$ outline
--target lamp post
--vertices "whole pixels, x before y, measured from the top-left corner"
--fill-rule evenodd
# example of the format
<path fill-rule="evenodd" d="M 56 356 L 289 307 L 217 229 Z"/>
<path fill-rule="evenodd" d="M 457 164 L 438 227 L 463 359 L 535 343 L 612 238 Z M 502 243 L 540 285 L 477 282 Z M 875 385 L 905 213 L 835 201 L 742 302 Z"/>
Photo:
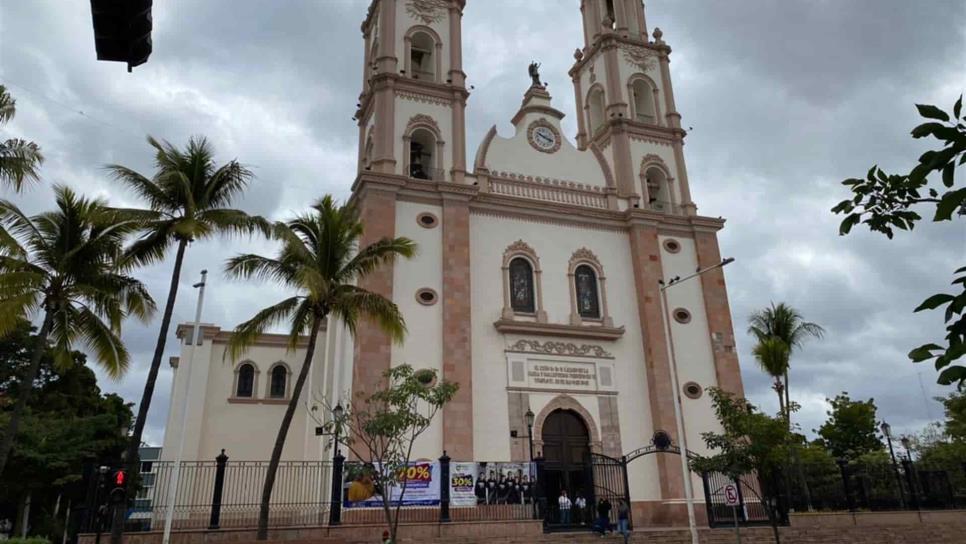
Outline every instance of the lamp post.
<path fill-rule="evenodd" d="M 182 414 L 178 442 L 171 481 L 168 488 L 165 519 L 162 540 L 162 544 L 169 544 L 172 526 L 177 489 L 178 489 L 184 448 L 186 426 L 188 419 L 188 411 L 190 402 L 191 380 L 191 374 L 194 356 L 200 336 L 200 324 L 207 274 L 207 270 L 201 270 L 201 281 L 192 286 L 199 289 L 195 318 L 191 335 L 189 339 L 189 349 L 188 356 L 181 370 L 185 375 L 184 399 L 181 406 Z"/>
<path fill-rule="evenodd" d="M 331 487 L 331 502 L 329 514 L 329 525 L 339 525 L 341 522 L 341 515 L 343 483 L 343 464 L 345 459 L 341 454 L 339 448 L 339 432 L 344 414 L 344 409 L 339 402 L 332 410 L 334 451 L 333 458 L 333 465 Z"/>
<path fill-rule="evenodd" d="M 905 502 L 902 484 L 892 442 L 891 427 L 887 422 L 883 421 L 880 426 L 880 429 L 886 438 L 890 454 L 893 469 L 899 495 L 900 507 L 905 510 Z"/>
<path fill-rule="evenodd" d="M 698 270 L 694 273 L 683 278 L 676 277 L 665 283 L 663 280 L 659 280 L 663 313 L 674 409 L 680 453 L 681 466 L 685 495 L 691 539 L 692 544 L 698 544 L 699 540 L 695 516 L 693 488 L 687 457 L 687 442 L 685 433 L 674 346 L 666 290 L 672 287 L 716 269 L 721 268 L 733 262 L 734 258 L 726 258 L 717 264 Z"/>
<path fill-rule="evenodd" d="M 528 409 L 525 415 L 528 430 L 529 452 L 529 457 L 531 464 L 534 458 L 533 439 L 533 435 L 532 430 L 534 422 L 535 416 L 531 409 Z"/>

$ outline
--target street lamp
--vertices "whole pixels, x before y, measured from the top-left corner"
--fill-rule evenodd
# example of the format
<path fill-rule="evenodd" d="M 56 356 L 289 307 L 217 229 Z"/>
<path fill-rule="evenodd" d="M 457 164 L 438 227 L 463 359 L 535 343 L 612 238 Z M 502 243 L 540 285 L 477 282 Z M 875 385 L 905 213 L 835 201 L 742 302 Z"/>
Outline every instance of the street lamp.
<path fill-rule="evenodd" d="M 530 462 L 532 463 L 534 458 L 533 441 L 533 437 L 532 430 L 535 418 L 534 412 L 528 408 L 525 416 L 528 429 L 529 453 Z"/>
<path fill-rule="evenodd" d="M 721 268 L 733 262 L 735 258 L 725 258 L 720 263 L 698 270 L 694 273 L 683 278 L 677 276 L 666 283 L 662 280 L 659 280 L 662 307 L 664 319 L 666 341 L 671 379 L 672 394 L 680 453 L 681 466 L 690 531 L 692 544 L 698 544 L 699 540 L 697 529 L 694 505 L 693 486 L 687 458 L 687 444 L 683 420 L 681 400 L 671 325 L 666 290 L 672 287 L 716 269 Z"/>
<path fill-rule="evenodd" d="M 880 429 L 887 440 L 898 491 L 899 491 L 900 508 L 905 509 L 905 503 L 904 494 L 898 467 L 894 451 L 891 431 L 891 427 L 887 422 L 883 421 L 880 426 Z"/>
<path fill-rule="evenodd" d="M 333 432 L 334 436 L 334 453 L 337 457 L 339 454 L 339 427 L 341 423 L 341 420 L 344 414 L 344 409 L 339 402 L 333 409 L 332 411 L 334 426 Z"/>

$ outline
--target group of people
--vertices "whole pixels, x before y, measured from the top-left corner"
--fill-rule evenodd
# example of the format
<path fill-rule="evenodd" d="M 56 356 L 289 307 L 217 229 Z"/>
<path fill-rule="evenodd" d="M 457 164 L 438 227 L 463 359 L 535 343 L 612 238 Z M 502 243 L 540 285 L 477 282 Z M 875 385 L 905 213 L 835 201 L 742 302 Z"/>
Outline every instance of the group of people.
<path fill-rule="evenodd" d="M 497 474 L 491 470 L 488 475 L 481 472 L 478 477 L 474 489 L 477 505 L 510 504 L 530 504 L 533 496 L 533 484 L 528 476 L 519 471 L 516 475 L 512 474 L 505 475 L 501 473 Z"/>
<path fill-rule="evenodd" d="M 561 490 L 558 500 L 558 504 L 560 515 L 560 523 L 564 525 L 579 524 L 577 525 L 591 524 L 592 530 L 602 535 L 615 532 L 615 525 L 611 523 L 611 516 L 613 507 L 609 500 L 605 497 L 597 501 L 595 508 L 592 503 L 589 508 L 586 500 L 579 491 L 572 501 L 566 490 Z M 629 522 L 630 512 L 629 505 L 625 499 L 619 499 L 617 507 L 617 521 L 616 530 L 626 538 L 629 534 Z"/>

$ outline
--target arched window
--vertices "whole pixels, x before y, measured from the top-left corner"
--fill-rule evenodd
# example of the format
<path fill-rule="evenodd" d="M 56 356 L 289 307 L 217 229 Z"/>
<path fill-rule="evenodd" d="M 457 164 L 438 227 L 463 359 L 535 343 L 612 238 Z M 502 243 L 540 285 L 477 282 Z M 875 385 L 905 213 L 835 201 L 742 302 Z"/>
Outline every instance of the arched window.
<path fill-rule="evenodd" d="M 589 94 L 588 99 L 589 119 L 591 136 L 596 134 L 604 125 L 605 96 L 602 88 L 596 86 Z"/>
<path fill-rule="evenodd" d="M 440 181 L 439 170 L 436 166 L 437 159 L 436 154 L 436 137 L 429 129 L 418 128 L 412 132 L 409 142 L 409 174 L 411 178 Z"/>
<path fill-rule="evenodd" d="M 631 88 L 634 108 L 635 118 L 638 122 L 656 124 L 657 118 L 655 107 L 654 88 L 645 79 L 636 79 L 633 83 Z"/>
<path fill-rule="evenodd" d="M 605 15 L 604 24 L 612 29 L 616 28 L 616 17 L 614 4 L 614 0 L 605 0 Z"/>
<path fill-rule="evenodd" d="M 593 268 L 587 265 L 579 265 L 574 272 L 574 277 L 578 315 L 583 318 L 599 319 L 601 317 L 600 308 L 600 301 L 597 282 L 597 276 Z"/>
<path fill-rule="evenodd" d="M 436 44 L 433 38 L 425 32 L 415 32 L 411 37 L 410 57 L 411 75 L 413 78 L 431 81 L 436 81 L 436 72 L 435 74 L 436 63 L 435 54 Z"/>
<path fill-rule="evenodd" d="M 648 198 L 648 208 L 656 211 L 671 212 L 671 198 L 667 175 L 665 174 L 664 170 L 653 165 L 645 171 L 644 177 Z"/>
<path fill-rule="evenodd" d="M 252 398 L 254 390 L 255 369 L 253 364 L 245 363 L 238 368 L 237 374 L 236 395 L 234 396 L 241 398 Z"/>
<path fill-rule="evenodd" d="M 278 363 L 272 370 L 270 374 L 270 385 L 269 398 L 276 399 L 286 399 L 288 371 L 284 365 Z"/>
<path fill-rule="evenodd" d="M 533 267 L 527 259 L 520 257 L 516 257 L 510 262 L 509 269 L 510 299 L 511 307 L 514 312 L 535 313 L 534 281 L 533 276 Z"/>

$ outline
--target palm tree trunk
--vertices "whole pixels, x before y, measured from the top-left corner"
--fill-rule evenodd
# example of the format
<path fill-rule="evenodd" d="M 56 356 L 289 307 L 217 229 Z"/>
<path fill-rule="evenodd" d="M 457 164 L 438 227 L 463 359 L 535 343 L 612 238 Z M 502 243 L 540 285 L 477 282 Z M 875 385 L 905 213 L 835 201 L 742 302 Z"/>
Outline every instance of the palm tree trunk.
<path fill-rule="evenodd" d="M 269 506 L 277 471 L 287 434 L 302 392 L 311 364 L 321 324 L 322 318 L 314 317 L 305 357 L 277 435 L 264 483 L 260 506 L 256 539 L 260 541 L 268 540 Z"/>
<path fill-rule="evenodd" d="M 0 475 L 3 472 L 23 415 L 26 409 L 27 403 L 32 392 L 33 384 L 39 371 L 41 361 L 46 349 L 47 338 L 52 327 L 53 319 L 48 309 L 45 314 L 44 322 L 36 337 L 30 365 L 25 375 L 21 377 L 21 389 L 10 421 L 0 443 Z"/>
<path fill-rule="evenodd" d="M 791 411 L 789 391 L 789 372 L 787 369 L 784 374 L 784 392 L 785 398 L 786 420 L 789 432 L 791 429 Z"/>
<path fill-rule="evenodd" d="M 184 257 L 188 241 L 183 239 L 179 241 L 167 299 L 155 350 L 139 406 L 132 435 L 126 449 L 124 458 L 127 466 L 127 473 L 133 475 L 138 473 L 137 469 L 139 464 L 138 452 L 163 356 L 177 294 Z M 111 539 L 111 544 L 122 544 L 123 525 L 126 508 L 120 507 L 115 509 L 115 514 L 112 526 Z M 128 478 L 128 482 L 132 482 L 134 478 Z"/>

